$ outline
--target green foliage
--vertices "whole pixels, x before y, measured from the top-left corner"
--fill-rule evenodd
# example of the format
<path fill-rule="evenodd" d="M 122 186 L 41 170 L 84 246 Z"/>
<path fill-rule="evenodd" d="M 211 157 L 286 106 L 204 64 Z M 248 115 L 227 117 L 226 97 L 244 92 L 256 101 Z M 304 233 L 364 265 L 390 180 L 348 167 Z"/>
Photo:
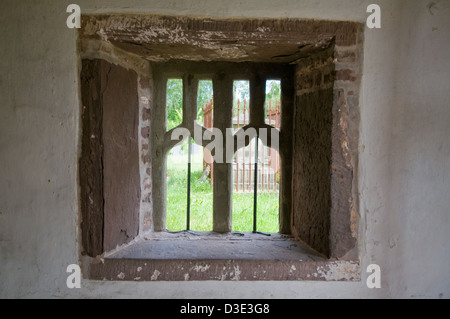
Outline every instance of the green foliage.
<path fill-rule="evenodd" d="M 198 108 L 198 119 L 199 123 L 204 123 L 204 119 L 203 108 L 207 103 L 213 99 L 213 84 L 211 80 L 201 80 L 200 82 L 199 80 L 198 97 L 198 102 L 197 100 Z"/>
<path fill-rule="evenodd" d="M 266 84 L 266 108 L 267 110 L 270 106 L 269 101 L 273 102 L 271 104 L 273 110 L 276 106 L 276 102 L 280 102 L 281 100 L 281 82 L 276 80 L 268 80 Z"/>
<path fill-rule="evenodd" d="M 169 79 L 167 82 L 167 96 L 166 100 L 167 114 L 167 122 L 168 130 L 170 130 L 181 124 L 183 117 L 183 79 Z"/>
<path fill-rule="evenodd" d="M 183 117 L 183 79 L 169 79 L 167 82 L 167 94 L 166 98 L 167 116 L 167 121 L 168 131 L 176 127 L 182 123 Z M 199 81 L 198 96 L 198 119 L 201 124 L 203 121 L 203 106 L 210 101 L 213 97 L 213 86 L 212 81 Z"/>
<path fill-rule="evenodd" d="M 268 80 L 266 86 L 266 100 L 275 100 L 279 101 L 281 97 L 281 83 L 280 81 L 272 80 Z"/>
<path fill-rule="evenodd" d="M 251 98 L 250 95 L 250 90 L 249 81 L 234 81 L 233 85 L 234 97 L 234 108 L 237 108 L 237 101 L 240 100 L 241 102 L 245 100 L 249 102 Z M 281 81 L 277 80 L 268 80 L 266 83 L 266 102 L 268 103 L 269 100 L 272 100 L 272 102 L 279 101 L 281 100 Z M 242 108 L 242 103 L 241 106 Z"/>
<path fill-rule="evenodd" d="M 250 98 L 250 86 L 249 81 L 234 81 L 233 84 L 234 100 L 234 104 L 237 105 L 237 100 L 243 101 L 246 100 L 248 101 Z"/>
<path fill-rule="evenodd" d="M 167 122 L 168 130 L 170 130 L 181 124 L 183 119 L 183 79 L 169 79 L 167 82 Z M 211 80 L 203 80 L 199 81 L 198 92 L 198 119 L 200 123 L 203 123 L 203 106 L 213 99 L 213 84 Z M 233 85 L 234 97 L 234 107 L 237 107 L 237 100 L 246 101 L 250 101 L 250 90 L 249 81 L 234 81 Z M 276 80 L 268 80 L 266 86 L 266 101 L 272 100 L 279 101 L 281 97 L 281 82 Z"/>

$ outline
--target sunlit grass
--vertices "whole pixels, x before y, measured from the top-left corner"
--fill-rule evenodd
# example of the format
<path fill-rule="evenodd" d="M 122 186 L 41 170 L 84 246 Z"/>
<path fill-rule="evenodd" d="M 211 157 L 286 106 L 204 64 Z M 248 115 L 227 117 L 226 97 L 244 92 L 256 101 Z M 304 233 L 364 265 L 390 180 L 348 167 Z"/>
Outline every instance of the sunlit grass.
<path fill-rule="evenodd" d="M 173 231 L 180 231 L 186 229 L 187 195 L 187 155 L 183 156 L 170 156 L 168 160 L 168 175 L 167 226 L 168 230 Z M 211 186 L 209 178 L 203 183 L 201 179 L 203 171 L 203 161 L 202 154 L 193 155 L 192 165 L 191 182 L 191 225 L 190 229 L 196 231 L 212 231 L 213 227 L 213 190 Z M 258 193 L 258 216 L 257 220 L 258 230 L 269 233 L 277 233 L 279 230 L 279 223 L 278 219 L 279 211 L 279 197 L 278 193 Z M 233 231 L 248 232 L 253 231 L 253 193 L 233 193 Z"/>
<path fill-rule="evenodd" d="M 278 193 L 259 193 L 257 199 L 257 230 L 260 231 L 270 233 L 279 233 L 279 202 Z M 253 231 L 253 217 L 254 195 L 250 193 L 233 193 L 233 231 L 248 232 Z"/>

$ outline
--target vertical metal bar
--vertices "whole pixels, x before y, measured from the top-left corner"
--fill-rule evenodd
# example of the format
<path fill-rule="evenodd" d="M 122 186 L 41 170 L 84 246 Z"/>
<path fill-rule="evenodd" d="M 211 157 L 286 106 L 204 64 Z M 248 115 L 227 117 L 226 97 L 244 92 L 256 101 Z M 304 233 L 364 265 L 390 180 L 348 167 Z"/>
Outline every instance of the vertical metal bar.
<path fill-rule="evenodd" d="M 235 113 L 236 115 L 236 110 L 233 105 L 232 107 L 233 111 L 232 110 L 233 114 L 232 117 L 233 121 L 232 126 L 234 130 L 234 121 L 236 116 Z M 234 182 L 236 183 L 236 193 L 237 191 L 237 187 L 238 181 L 237 176 L 233 176 L 234 180 L 235 178 Z M 238 160 L 236 157 L 236 162 L 237 164 Z M 239 105 L 239 100 L 237 102 Z M 233 169 L 234 171 L 234 167 L 233 165 Z M 238 129 L 239 128 L 235 129 L 238 130 Z"/>
<path fill-rule="evenodd" d="M 190 213 L 191 205 L 191 169 L 192 149 L 192 140 L 190 135 L 189 138 L 189 142 L 188 161 L 188 170 L 187 189 L 187 230 L 190 231 L 190 219 L 191 211 Z"/>
<path fill-rule="evenodd" d="M 252 173 L 251 165 L 252 153 L 253 149 L 252 148 L 252 144 L 250 140 L 249 147 L 249 170 L 248 187 L 248 191 L 250 194 L 251 190 L 251 171 Z"/>
<path fill-rule="evenodd" d="M 237 152 L 236 155 L 236 191 L 238 194 L 239 190 L 239 152 Z M 238 98 L 237 105 L 237 130 L 241 129 L 240 128 L 240 101 Z"/>
<path fill-rule="evenodd" d="M 268 190 L 270 193 L 272 186 L 272 182 L 270 176 L 270 169 L 272 166 L 272 148 L 269 148 L 269 153 L 268 157 L 269 159 L 269 163 L 268 161 L 269 168 L 268 173 L 269 171 L 268 182 Z M 270 110 L 267 114 L 269 125 L 272 126 L 272 111 L 270 106 Z M 271 101 L 270 99 L 270 103 L 271 105 Z"/>
<path fill-rule="evenodd" d="M 274 190 L 277 191 L 277 181 L 276 177 L 281 173 L 281 167 L 280 169 L 281 161 L 280 152 L 276 153 L 274 159 L 275 157 L 276 166 L 274 180 Z M 275 117 L 275 129 L 276 127 L 279 131 L 280 129 L 280 125 L 281 107 L 281 101 L 277 103 Z"/>
<path fill-rule="evenodd" d="M 264 191 L 265 189 L 265 176 L 266 178 L 265 169 L 265 147 L 263 144 L 262 151 L 262 162 L 261 181 L 262 185 L 261 186 L 261 190 Z"/>
<path fill-rule="evenodd" d="M 242 157 L 243 161 L 242 168 L 243 168 L 242 175 L 242 192 L 244 193 L 246 192 L 245 181 L 246 177 L 245 172 L 245 167 L 246 163 L 245 156 L 245 148 L 242 148 L 241 153 L 242 151 Z M 244 100 L 244 126 L 247 125 L 246 120 L 246 100 Z"/>
<path fill-rule="evenodd" d="M 254 221 L 253 228 L 253 233 L 257 233 L 257 203 L 258 183 L 258 149 L 259 139 L 258 136 L 255 140 L 256 142 L 255 159 L 254 178 L 254 216 L 253 223 Z"/>

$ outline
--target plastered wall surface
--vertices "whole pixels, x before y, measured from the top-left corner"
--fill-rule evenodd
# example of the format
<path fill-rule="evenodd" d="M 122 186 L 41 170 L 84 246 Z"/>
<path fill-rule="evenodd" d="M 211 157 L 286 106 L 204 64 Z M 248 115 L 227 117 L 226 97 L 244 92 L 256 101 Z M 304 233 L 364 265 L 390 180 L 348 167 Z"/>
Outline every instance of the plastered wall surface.
<path fill-rule="evenodd" d="M 364 59 L 360 106 L 361 110 L 359 182 L 361 224 L 359 241 L 362 269 L 373 263 L 380 265 L 382 272 L 382 289 L 369 290 L 365 282 L 368 274 L 364 272 L 360 283 L 324 282 L 185 282 L 130 283 L 82 281 L 82 289 L 69 290 L 66 286 L 67 266 L 78 262 L 79 253 L 77 175 L 80 124 L 79 69 L 76 42 L 76 31 L 66 28 L 66 7 L 75 1 L 20 1 L 3 0 L 0 5 L 0 194 L 0 297 L 111 298 L 313 298 L 317 297 L 334 298 L 412 298 L 450 298 L 450 222 L 450 106 L 450 59 L 450 0 L 385 0 L 371 1 L 349 0 L 336 1 L 288 0 L 276 2 L 267 0 L 185 1 L 132 0 L 128 1 L 77 1 L 84 13 L 135 13 L 225 17 L 313 18 L 364 22 L 367 17 L 366 8 L 371 3 L 377 2 L 382 8 L 382 29 L 365 30 Z"/>

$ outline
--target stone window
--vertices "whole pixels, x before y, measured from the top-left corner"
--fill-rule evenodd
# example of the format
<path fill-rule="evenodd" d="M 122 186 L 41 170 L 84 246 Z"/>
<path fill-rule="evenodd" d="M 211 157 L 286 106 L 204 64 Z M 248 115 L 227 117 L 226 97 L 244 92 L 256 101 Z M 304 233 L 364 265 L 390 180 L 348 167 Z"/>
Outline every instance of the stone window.
<path fill-rule="evenodd" d="M 250 101 L 250 123 L 246 128 L 254 128 L 257 133 L 261 129 L 267 129 L 267 144 L 271 147 L 270 143 L 274 138 L 270 133 L 279 134 L 274 128 L 266 124 L 264 115 L 266 82 L 267 78 L 281 78 L 283 85 L 283 105 L 286 109 L 285 115 L 292 114 L 293 104 L 293 90 L 294 66 L 285 64 L 241 62 L 239 63 L 217 62 L 177 61 L 176 62 L 152 63 L 152 74 L 154 86 L 154 102 L 155 108 L 151 139 L 152 149 L 153 183 L 159 185 L 158 189 L 153 189 L 153 231 L 160 232 L 166 230 L 166 201 L 160 199 L 167 198 L 166 189 L 166 154 L 181 140 L 173 139 L 174 129 L 168 131 L 164 124 L 165 111 L 164 107 L 166 94 L 164 89 L 168 79 L 176 75 L 183 77 L 184 99 L 184 115 L 183 122 L 180 127 L 187 129 L 198 145 L 206 147 L 211 143 L 212 139 L 204 139 L 206 128 L 195 122 L 197 115 L 197 101 L 198 81 L 205 77 L 213 79 L 214 95 L 214 128 L 222 132 L 224 140 L 220 143 L 223 147 L 223 156 L 214 163 L 214 184 L 213 231 L 220 233 L 232 232 L 232 196 L 233 190 L 231 161 L 226 159 L 226 130 L 232 128 L 232 115 L 233 83 L 235 79 L 248 78 L 250 82 L 250 93 L 252 97 Z M 282 191 L 291 185 L 290 177 L 292 174 L 288 171 L 285 186 Z M 284 216 L 283 220 L 289 220 L 290 209 L 279 212 Z M 291 115 L 283 121 L 288 122 L 292 120 Z M 236 135 L 234 146 L 238 145 Z M 236 148 L 230 155 L 234 155 Z M 282 155 L 289 156 L 282 151 Z"/>
<path fill-rule="evenodd" d="M 362 27 L 359 23 L 306 20 L 224 20 L 115 15 L 111 16 L 83 16 L 80 36 L 82 115 L 81 154 L 79 167 L 82 250 L 86 276 L 91 279 L 126 280 L 360 280 L 360 275 L 357 241 L 359 221 L 356 188 L 357 182 L 360 68 L 362 52 Z M 183 127 L 193 134 L 196 128 L 203 132 L 207 129 L 194 122 L 197 118 L 197 93 L 199 80 L 212 79 L 214 89 L 214 126 L 224 132 L 232 126 L 233 81 L 245 79 L 251 83 L 250 126 L 255 128 L 270 127 L 265 123 L 264 108 L 266 80 L 281 79 L 282 107 L 278 151 L 282 160 L 280 191 L 280 233 L 269 238 L 255 234 L 236 234 L 232 232 L 232 199 L 233 186 L 230 163 L 214 163 L 214 183 L 213 232 L 198 234 L 171 234 L 166 232 L 166 154 L 180 140 L 174 140 L 166 122 L 166 91 L 168 78 L 183 79 Z M 203 148 L 211 141 L 197 141 Z"/>

